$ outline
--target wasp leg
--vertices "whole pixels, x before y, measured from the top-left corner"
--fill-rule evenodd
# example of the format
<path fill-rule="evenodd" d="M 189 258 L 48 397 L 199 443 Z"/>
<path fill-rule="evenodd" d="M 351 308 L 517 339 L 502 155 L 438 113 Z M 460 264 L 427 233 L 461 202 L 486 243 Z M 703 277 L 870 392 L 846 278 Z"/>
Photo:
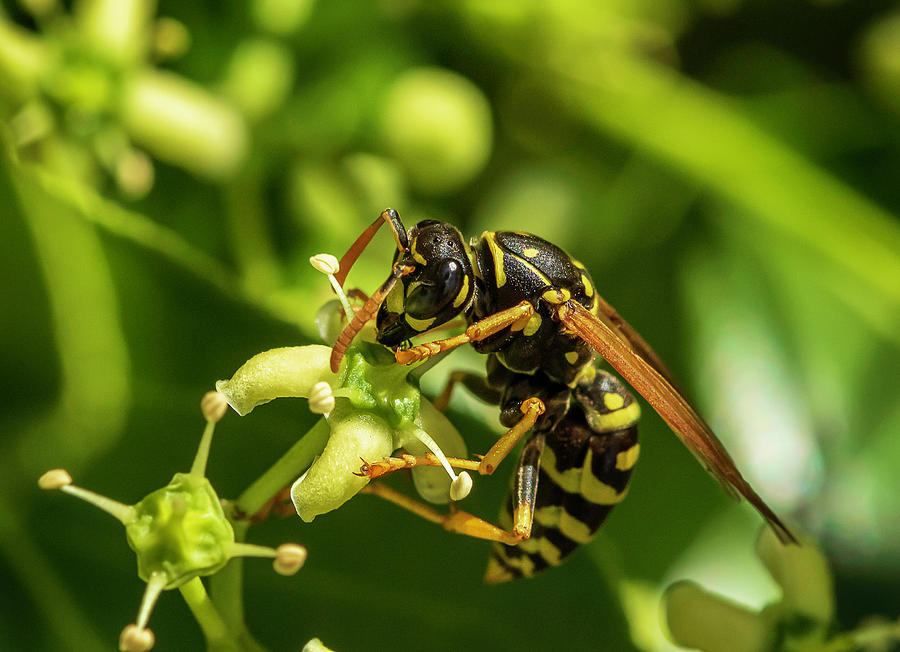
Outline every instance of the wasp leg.
<path fill-rule="evenodd" d="M 440 411 L 444 411 L 449 403 L 452 392 L 456 384 L 461 382 L 471 394 L 489 404 L 499 404 L 501 393 L 489 385 L 486 378 L 480 374 L 459 370 L 451 373 L 444 389 L 433 401 L 434 406 Z"/>
<path fill-rule="evenodd" d="M 464 333 L 450 338 L 429 342 L 396 352 L 395 357 L 399 364 L 410 364 L 467 343 L 480 341 L 508 327 L 514 331 L 523 329 L 535 312 L 534 306 L 526 300 L 510 308 L 498 312 L 474 323 L 469 326 Z"/>
<path fill-rule="evenodd" d="M 539 416 L 545 412 L 546 408 L 542 400 L 536 397 L 531 397 L 522 402 L 521 409 L 523 416 L 512 428 L 495 443 L 482 459 L 478 470 L 481 475 L 490 475 L 508 454 L 523 435 L 533 427 Z"/>
<path fill-rule="evenodd" d="M 499 439 L 483 457 L 480 462 L 457 458 L 446 458 L 451 467 L 474 471 L 482 475 L 491 475 L 497 466 L 508 454 L 523 435 L 533 427 L 537 419 L 545 410 L 544 404 L 539 398 L 531 397 L 522 402 L 523 417 Z M 405 454 L 398 457 L 387 457 L 380 461 L 369 463 L 364 460 L 357 475 L 373 479 L 391 472 L 421 466 L 442 466 L 442 462 L 433 454 L 418 456 Z"/>
<path fill-rule="evenodd" d="M 446 530 L 476 538 L 499 542 L 509 545 L 516 545 L 523 538 L 512 532 L 508 532 L 486 521 L 466 512 L 453 509 L 449 514 L 442 514 L 435 509 L 379 483 L 372 483 L 363 488 L 361 492 L 376 495 L 425 519 L 442 526 Z"/>

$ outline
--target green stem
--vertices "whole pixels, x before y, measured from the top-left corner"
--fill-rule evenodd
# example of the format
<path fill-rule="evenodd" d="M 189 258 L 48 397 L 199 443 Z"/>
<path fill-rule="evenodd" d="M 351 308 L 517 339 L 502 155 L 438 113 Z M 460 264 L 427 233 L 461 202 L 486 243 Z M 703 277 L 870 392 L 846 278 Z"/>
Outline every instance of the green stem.
<path fill-rule="evenodd" d="M 202 630 L 207 642 L 208 650 L 239 650 L 240 646 L 210 599 L 200 578 L 196 577 L 178 588 Z"/>
<path fill-rule="evenodd" d="M 235 501 L 235 505 L 243 514 L 252 515 L 258 511 L 283 487 L 294 480 L 311 465 L 316 456 L 322 452 L 330 435 L 329 424 L 321 418 L 317 423 L 262 475 L 245 490 Z"/>
<path fill-rule="evenodd" d="M 190 474 L 197 477 L 205 477 L 206 468 L 208 460 L 211 443 L 215 428 L 216 422 L 208 419 L 205 427 L 198 450 L 191 468 Z"/>

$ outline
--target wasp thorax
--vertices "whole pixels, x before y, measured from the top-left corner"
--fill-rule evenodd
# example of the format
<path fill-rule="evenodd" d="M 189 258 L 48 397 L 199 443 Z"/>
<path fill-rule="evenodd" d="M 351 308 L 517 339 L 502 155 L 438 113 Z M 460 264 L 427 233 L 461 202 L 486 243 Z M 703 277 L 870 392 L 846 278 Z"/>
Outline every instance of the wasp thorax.
<path fill-rule="evenodd" d="M 415 267 L 415 271 L 407 275 L 393 288 L 380 308 L 377 319 L 378 341 L 388 346 L 397 346 L 414 336 L 453 319 L 470 305 L 474 289 L 472 266 L 468 250 L 459 231 L 449 224 L 427 219 L 409 231 L 409 249 L 397 254 L 397 259 Z"/>

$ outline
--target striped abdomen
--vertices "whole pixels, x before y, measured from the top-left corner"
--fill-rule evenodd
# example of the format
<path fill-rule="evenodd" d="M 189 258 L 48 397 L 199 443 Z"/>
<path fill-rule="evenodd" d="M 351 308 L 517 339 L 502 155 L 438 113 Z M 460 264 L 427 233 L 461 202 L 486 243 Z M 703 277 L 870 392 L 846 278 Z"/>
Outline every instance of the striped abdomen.
<path fill-rule="evenodd" d="M 639 406 L 616 378 L 598 370 L 596 377 L 580 384 L 573 392 L 573 404 L 568 413 L 553 429 L 543 433 L 545 444 L 541 458 L 533 527 L 530 538 L 515 546 L 495 544 L 486 577 L 487 581 L 501 581 L 523 576 L 531 576 L 548 566 L 560 564 L 576 547 L 589 541 L 615 505 L 626 497 L 631 472 L 639 453 L 637 425 Z M 509 528 L 512 524 L 512 492 L 500 516 L 501 527 Z"/>

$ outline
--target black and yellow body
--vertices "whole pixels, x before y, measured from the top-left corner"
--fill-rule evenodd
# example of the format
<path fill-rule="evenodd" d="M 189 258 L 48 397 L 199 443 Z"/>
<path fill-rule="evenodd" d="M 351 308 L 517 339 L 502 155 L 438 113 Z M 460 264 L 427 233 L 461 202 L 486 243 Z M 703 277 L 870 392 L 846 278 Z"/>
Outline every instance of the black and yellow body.
<path fill-rule="evenodd" d="M 339 283 L 382 223 L 391 226 L 397 247 L 390 276 L 352 317 L 333 348 L 330 365 L 336 373 L 348 345 L 369 319 L 376 317 L 376 339 L 394 350 L 397 362 L 407 365 L 468 343 L 488 357 L 486 376 L 456 371 L 435 405 L 446 406 L 452 387 L 460 381 L 477 396 L 500 407 L 500 422 L 509 429 L 479 461 L 455 460 L 453 466 L 489 475 L 523 437 L 525 441 L 500 529 L 457 509 L 443 517 L 416 507 L 397 495 L 388 498 L 441 524 L 447 529 L 497 542 L 486 579 L 497 581 L 530 575 L 559 562 L 593 535 L 615 505 L 624 498 L 638 453 L 637 430 L 639 406 L 621 382 L 593 364 L 598 353 L 645 398 L 707 470 L 732 496 L 749 500 L 784 543 L 796 543 L 796 539 L 748 483 L 714 433 L 681 392 L 661 359 L 634 329 L 598 294 L 588 271 L 559 247 L 537 236 L 517 231 L 487 231 L 467 242 L 459 231 L 448 223 L 427 220 L 406 231 L 396 211 L 388 208 L 354 243 L 340 262 Z M 434 458 L 405 456 L 365 465 L 360 472 L 371 478 L 400 468 L 437 463 Z M 462 315 L 468 324 L 464 333 L 411 346 L 410 339 L 449 322 Z"/>
<path fill-rule="evenodd" d="M 495 543 L 485 577 L 486 581 L 495 582 L 530 576 L 550 566 L 558 565 L 580 545 L 589 542 L 615 505 L 625 498 L 632 470 L 639 456 L 637 423 L 640 416 L 640 406 L 617 378 L 599 369 L 593 379 L 583 378 L 572 391 L 572 403 L 563 417 L 547 431 L 537 427 L 526 444 L 508 499 L 500 515 L 500 526 L 509 530 L 514 527 L 515 497 L 522 492 L 522 483 L 534 476 L 538 487 L 534 503 L 533 524 L 529 538 L 514 546 Z M 532 449 L 542 449 L 536 457 Z"/>
<path fill-rule="evenodd" d="M 486 378 L 462 378 L 479 396 L 500 405 L 502 425 L 512 428 L 522 417 L 521 404 L 532 396 L 541 400 L 545 408 L 527 438 L 501 522 L 503 529 L 513 530 L 515 509 L 533 511 L 532 535 L 514 547 L 497 542 L 487 575 L 491 582 L 531 575 L 550 565 L 558 564 L 579 545 L 588 542 L 614 505 L 624 498 L 631 470 L 638 456 L 637 429 L 639 406 L 620 381 L 593 366 L 594 350 L 578 336 L 564 332 L 554 317 L 554 309 L 560 302 L 574 300 L 593 312 L 598 302 L 589 273 L 563 250 L 542 238 L 523 232 L 489 231 L 465 244 L 457 229 L 450 224 L 426 221 L 409 230 L 409 253 L 398 252 L 395 264 L 405 255 L 423 267 L 421 273 L 409 274 L 396 284 L 380 307 L 377 322 L 379 342 L 396 347 L 418 334 L 463 313 L 470 324 L 529 300 L 535 311 L 521 328 L 508 328 L 472 344 L 477 351 L 488 355 Z"/>

